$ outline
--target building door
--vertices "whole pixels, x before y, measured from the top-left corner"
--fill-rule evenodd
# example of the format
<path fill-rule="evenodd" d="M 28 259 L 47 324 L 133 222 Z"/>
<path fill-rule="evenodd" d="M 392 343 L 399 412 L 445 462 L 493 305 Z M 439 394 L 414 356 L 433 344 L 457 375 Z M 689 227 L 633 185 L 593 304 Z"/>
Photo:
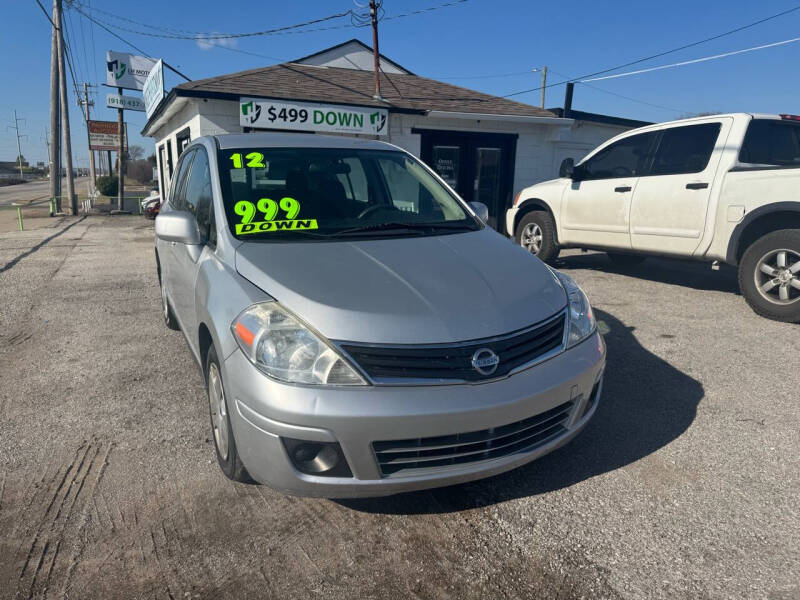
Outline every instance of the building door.
<path fill-rule="evenodd" d="M 515 135 L 447 131 L 415 130 L 414 133 L 421 133 L 421 158 L 449 184 L 467 202 L 482 202 L 489 208 L 489 225 L 496 229 L 503 223 L 505 212 L 510 205 L 512 200 L 516 139 Z"/>

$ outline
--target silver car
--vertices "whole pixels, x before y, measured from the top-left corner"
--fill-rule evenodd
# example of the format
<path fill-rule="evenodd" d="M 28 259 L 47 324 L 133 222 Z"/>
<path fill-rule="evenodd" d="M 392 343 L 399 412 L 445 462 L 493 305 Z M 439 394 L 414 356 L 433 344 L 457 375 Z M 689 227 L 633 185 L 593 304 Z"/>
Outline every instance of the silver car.
<path fill-rule="evenodd" d="M 182 153 L 167 202 L 156 220 L 156 256 L 166 326 L 182 330 L 205 378 L 218 463 L 227 477 L 237 481 L 252 479 L 291 494 L 330 497 L 376 496 L 466 482 L 513 469 L 549 452 L 573 438 L 595 414 L 601 392 L 606 351 L 586 296 L 572 279 L 550 268 L 484 224 L 486 206 L 465 203 L 431 170 L 407 152 L 386 143 L 342 137 L 275 133 L 202 137 Z"/>

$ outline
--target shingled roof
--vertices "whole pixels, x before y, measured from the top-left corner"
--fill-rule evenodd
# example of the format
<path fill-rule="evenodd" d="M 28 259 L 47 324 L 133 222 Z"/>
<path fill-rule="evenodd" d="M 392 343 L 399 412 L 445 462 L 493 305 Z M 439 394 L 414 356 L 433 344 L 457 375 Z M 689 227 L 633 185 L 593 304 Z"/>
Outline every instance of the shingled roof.
<path fill-rule="evenodd" d="M 374 74 L 370 71 L 329 67 L 312 66 L 295 63 L 284 63 L 181 84 L 174 88 L 178 95 L 239 99 L 243 96 L 382 107 L 399 112 L 426 112 L 431 110 L 466 113 L 546 117 L 556 117 L 552 112 L 536 107 L 411 74 L 381 74 L 381 94 L 385 102 L 374 99 Z"/>

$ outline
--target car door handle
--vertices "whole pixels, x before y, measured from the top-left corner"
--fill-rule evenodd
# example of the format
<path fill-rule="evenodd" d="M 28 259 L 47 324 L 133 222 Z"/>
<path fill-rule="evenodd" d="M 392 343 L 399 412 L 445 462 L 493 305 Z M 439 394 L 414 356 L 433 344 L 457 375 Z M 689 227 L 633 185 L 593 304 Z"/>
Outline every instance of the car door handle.
<path fill-rule="evenodd" d="M 686 189 L 693 190 L 707 189 L 710 185 L 707 183 L 687 183 L 686 185 Z"/>
<path fill-rule="evenodd" d="M 632 190 L 631 186 L 619 186 L 614 189 L 615 192 L 622 193 L 629 192 Z"/>

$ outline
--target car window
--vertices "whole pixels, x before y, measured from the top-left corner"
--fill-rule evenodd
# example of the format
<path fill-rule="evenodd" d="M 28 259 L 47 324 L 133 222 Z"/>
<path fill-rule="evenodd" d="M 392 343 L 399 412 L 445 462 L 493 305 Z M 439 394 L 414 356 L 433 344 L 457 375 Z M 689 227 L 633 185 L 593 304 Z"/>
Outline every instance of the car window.
<path fill-rule="evenodd" d="M 654 131 L 627 137 L 608 146 L 590 158 L 581 165 L 583 172 L 583 179 L 605 179 L 638 176 L 642 175 L 646 167 L 649 151 L 656 134 Z"/>
<path fill-rule="evenodd" d="M 201 235 L 204 241 L 208 240 L 211 215 L 213 208 L 211 182 L 208 158 L 205 149 L 199 148 L 196 152 L 188 177 L 184 193 L 186 209 L 195 215 Z"/>
<path fill-rule="evenodd" d="M 358 202 L 365 203 L 369 201 L 367 177 L 362 164 L 359 160 L 352 158 L 346 158 L 341 161 L 348 166 L 349 171 L 345 173 L 341 173 L 337 174 L 337 178 L 344 187 L 347 198 Z"/>
<path fill-rule="evenodd" d="M 699 173 L 705 170 L 715 147 L 721 128 L 721 122 L 671 128 L 663 131 L 661 139 L 656 152 L 650 174 L 660 175 Z"/>
<path fill-rule="evenodd" d="M 177 210 L 186 210 L 186 207 L 183 193 L 185 187 L 186 177 L 193 158 L 194 151 L 190 151 L 181 157 L 178 167 L 179 169 L 172 186 L 171 191 L 170 205 Z"/>
<path fill-rule="evenodd" d="M 739 161 L 745 163 L 778 166 L 787 166 L 800 165 L 800 124 L 791 122 L 768 119 L 754 119 L 749 125 L 739 157 Z"/>
<path fill-rule="evenodd" d="M 482 225 L 472 217 L 461 202 L 418 160 L 401 151 L 337 148 L 222 149 L 218 155 L 223 204 L 231 231 L 235 236 L 248 241 L 302 240 L 332 238 L 341 235 L 389 236 L 434 235 L 479 229 Z"/>

